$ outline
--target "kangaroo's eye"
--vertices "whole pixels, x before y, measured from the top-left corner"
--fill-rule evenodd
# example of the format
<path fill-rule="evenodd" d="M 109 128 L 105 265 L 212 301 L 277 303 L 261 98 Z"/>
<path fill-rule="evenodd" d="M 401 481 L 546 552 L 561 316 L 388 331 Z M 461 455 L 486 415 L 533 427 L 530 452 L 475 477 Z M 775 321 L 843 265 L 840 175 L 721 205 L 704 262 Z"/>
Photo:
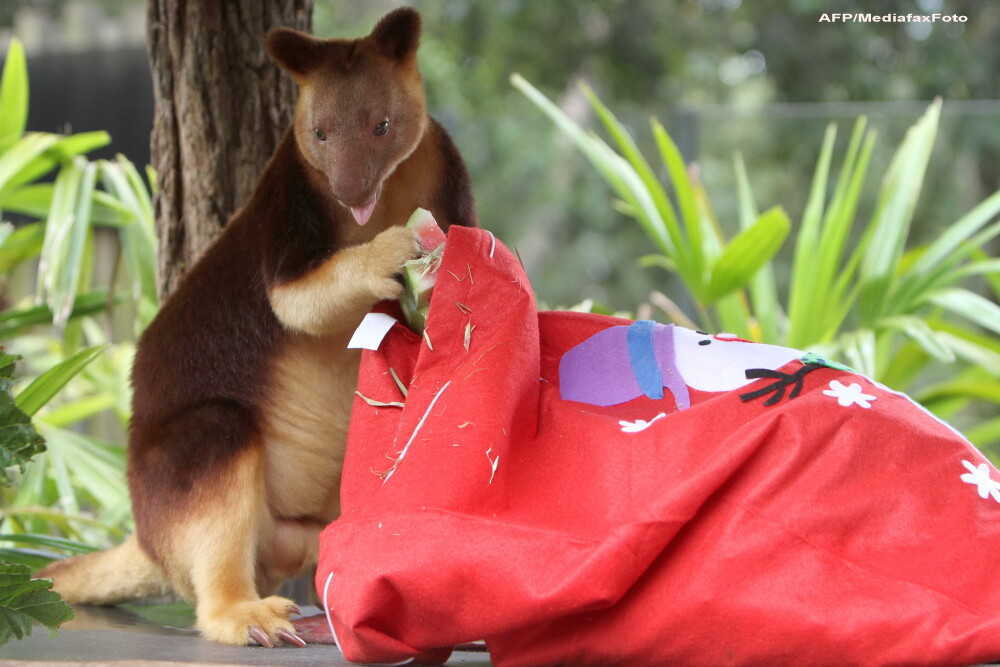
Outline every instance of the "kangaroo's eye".
<path fill-rule="evenodd" d="M 383 136 L 387 134 L 389 130 L 389 121 L 385 120 L 377 125 L 373 131 L 374 136 Z"/>
<path fill-rule="evenodd" d="M 326 134 L 318 128 L 314 129 L 314 134 L 317 139 L 322 142 L 325 142 L 327 138 Z"/>

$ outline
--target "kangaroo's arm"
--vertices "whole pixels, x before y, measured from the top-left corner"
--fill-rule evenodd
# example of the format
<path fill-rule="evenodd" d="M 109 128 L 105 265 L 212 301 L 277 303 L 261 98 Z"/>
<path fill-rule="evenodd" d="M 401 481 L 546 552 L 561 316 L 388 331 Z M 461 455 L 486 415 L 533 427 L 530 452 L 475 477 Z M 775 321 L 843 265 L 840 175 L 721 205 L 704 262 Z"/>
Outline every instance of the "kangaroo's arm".
<path fill-rule="evenodd" d="M 418 248 L 413 232 L 403 227 L 392 227 L 377 235 L 372 241 L 338 250 L 311 271 L 290 281 L 273 286 L 268 291 L 270 303 L 280 322 L 290 329 L 316 335 L 325 335 L 353 329 L 378 301 L 398 298 L 404 288 L 397 277 L 404 262 L 416 256 Z"/>

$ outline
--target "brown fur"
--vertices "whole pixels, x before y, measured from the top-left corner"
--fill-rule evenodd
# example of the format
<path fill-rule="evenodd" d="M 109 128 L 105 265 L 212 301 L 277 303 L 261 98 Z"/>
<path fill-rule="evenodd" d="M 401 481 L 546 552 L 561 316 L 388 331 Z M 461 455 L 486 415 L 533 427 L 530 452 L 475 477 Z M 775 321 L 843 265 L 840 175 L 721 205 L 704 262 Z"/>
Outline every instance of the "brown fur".
<path fill-rule="evenodd" d="M 42 571 L 69 602 L 108 604 L 173 588 L 196 603 L 198 626 L 207 637 L 231 644 L 248 644 L 252 627 L 265 634 L 266 643 L 281 643 L 293 603 L 271 595 L 281 581 L 316 563 L 318 531 L 339 514 L 339 483 L 360 355 L 345 348 L 350 335 L 377 300 L 397 298 L 402 288 L 395 276 L 417 248 L 411 232 L 399 226 L 418 205 L 431 210 L 442 225 L 476 223 L 468 179 L 462 161 L 444 130 L 426 114 L 422 84 L 415 60 L 420 18 L 414 10 L 400 9 L 384 17 L 369 36 L 356 40 L 319 40 L 283 28 L 272 32 L 267 45 L 273 57 L 293 74 L 301 89 L 295 121 L 263 173 L 256 191 L 166 303 L 140 340 L 133 370 L 134 396 L 128 474 L 138 535 L 111 551 L 57 563 Z M 351 212 L 379 196 L 367 224 L 359 225 Z M 372 131 L 387 120 L 389 132 Z"/>

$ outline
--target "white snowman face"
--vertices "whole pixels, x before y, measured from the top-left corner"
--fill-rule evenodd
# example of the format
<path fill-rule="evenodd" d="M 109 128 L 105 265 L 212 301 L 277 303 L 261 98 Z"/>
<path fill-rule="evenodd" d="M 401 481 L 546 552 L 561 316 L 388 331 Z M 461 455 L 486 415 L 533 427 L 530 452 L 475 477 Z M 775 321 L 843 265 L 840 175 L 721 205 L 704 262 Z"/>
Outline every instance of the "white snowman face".
<path fill-rule="evenodd" d="M 756 381 L 746 378 L 745 370 L 758 368 L 777 369 L 803 356 L 803 351 L 772 345 L 746 342 L 725 334 L 715 336 L 675 326 L 674 333 L 675 365 L 685 383 L 696 390 L 708 392 L 725 392 L 737 389 Z"/>

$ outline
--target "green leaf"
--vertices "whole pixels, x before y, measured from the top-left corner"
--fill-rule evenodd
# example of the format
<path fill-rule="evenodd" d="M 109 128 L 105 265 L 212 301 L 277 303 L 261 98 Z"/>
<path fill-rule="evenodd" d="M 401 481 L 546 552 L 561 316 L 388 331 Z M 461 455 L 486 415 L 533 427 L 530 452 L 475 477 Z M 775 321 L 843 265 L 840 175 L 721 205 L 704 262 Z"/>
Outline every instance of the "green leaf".
<path fill-rule="evenodd" d="M 44 236 L 44 227 L 39 223 L 31 223 L 17 228 L 5 241 L 0 250 L 0 273 L 6 273 L 22 262 L 37 256 L 41 249 Z M 0 335 L 0 339 L 5 338 Z"/>
<path fill-rule="evenodd" d="M 995 277 L 1000 275 L 1000 259 L 984 259 L 967 264 L 956 270 L 947 279 L 948 283 L 958 282 L 967 277 L 980 275 L 990 277 Z"/>
<path fill-rule="evenodd" d="M 16 465 L 23 473 L 26 464 L 34 455 L 45 451 L 44 441 L 32 425 L 30 417 L 16 403 L 11 392 L 13 381 L 14 364 L 19 358 L 0 351 L 0 486 L 9 486 L 11 482 L 6 469 Z"/>
<path fill-rule="evenodd" d="M 750 339 L 775 344 L 781 342 L 779 338 L 779 321 L 782 315 L 773 264 L 768 262 L 755 274 L 750 283 L 750 291 L 754 317 L 758 330 L 751 333 Z M 742 156 L 738 151 L 734 157 L 734 163 L 738 185 L 740 228 L 745 229 L 751 227 L 758 217 L 759 212 Z"/>
<path fill-rule="evenodd" d="M 792 337 L 788 343 L 794 347 L 802 347 L 816 341 L 817 336 L 813 333 L 816 323 L 811 311 L 817 292 L 823 291 L 816 287 L 817 275 L 815 268 L 816 255 L 820 252 L 819 239 L 830 169 L 837 131 L 836 126 L 831 124 L 827 128 L 814 171 L 809 194 L 796 239 L 788 309 Z"/>
<path fill-rule="evenodd" d="M 841 335 L 840 340 L 847 365 L 857 369 L 859 373 L 869 377 L 876 377 L 876 361 L 877 357 L 875 333 L 869 329 L 860 329 Z"/>
<path fill-rule="evenodd" d="M 630 208 L 634 217 L 649 235 L 666 253 L 675 255 L 680 267 L 681 254 L 673 245 L 669 238 L 666 225 L 649 192 L 645 187 L 640 176 L 628 161 L 620 156 L 609 146 L 594 135 L 587 135 L 592 142 L 584 152 L 608 183 Z"/>
<path fill-rule="evenodd" d="M 110 135 L 104 131 L 95 131 L 66 136 L 45 134 L 54 140 L 44 151 L 29 162 L 10 180 L 7 186 L 10 190 L 21 187 L 36 180 L 58 167 L 70 164 L 75 158 L 95 149 L 100 148 L 110 143 L 111 139 Z"/>
<path fill-rule="evenodd" d="M 963 335 L 960 331 L 944 331 L 938 330 L 937 335 L 939 340 L 943 341 L 958 356 L 973 364 L 982 368 L 996 377 L 1000 377 L 1000 353 L 979 342 L 972 334 Z"/>
<path fill-rule="evenodd" d="M 155 214 L 152 198 L 149 188 L 134 164 L 123 155 L 117 154 L 115 162 L 119 168 L 124 172 L 137 201 L 141 208 L 142 214 L 140 217 L 153 221 Z"/>
<path fill-rule="evenodd" d="M 135 603 L 126 603 L 119 606 L 151 623 L 162 627 L 187 628 L 194 627 L 196 620 L 195 608 L 190 602 L 177 602 L 150 604 L 140 601 Z"/>
<path fill-rule="evenodd" d="M 28 133 L 22 137 L 0 154 L 0 205 L 2 205 L 8 188 L 13 189 L 18 183 L 14 181 L 22 176 L 26 169 L 41 155 L 57 141 L 56 135 L 40 133 Z"/>
<path fill-rule="evenodd" d="M 936 134 L 942 101 L 938 98 L 915 125 L 910 128 L 892 160 L 883 180 L 873 220 L 866 234 L 868 242 L 864 244 L 864 255 L 861 265 L 862 289 L 860 295 L 860 314 L 863 322 L 871 323 L 876 321 L 894 301 L 891 283 L 902 256 Z"/>
<path fill-rule="evenodd" d="M 158 174 L 155 168 L 151 165 L 146 165 L 145 170 L 146 178 L 150 188 L 150 192 L 153 197 L 158 193 L 157 181 Z"/>
<path fill-rule="evenodd" d="M 23 47 L 17 38 L 11 40 L 7 52 L 2 75 L 0 75 L 0 155 L 25 132 L 28 110 L 28 79 L 26 62 Z"/>
<path fill-rule="evenodd" d="M 22 308 L 15 308 L 0 312 L 0 340 L 9 339 L 15 335 L 22 334 L 34 327 L 51 324 L 53 318 L 51 309 L 46 305 L 41 305 Z M 70 319 L 76 318 L 100 312 L 122 301 L 121 297 L 116 296 L 111 300 L 106 289 L 100 289 L 78 295 L 75 300 L 70 315 Z"/>
<path fill-rule="evenodd" d="M 1000 443 L 1000 416 L 980 422 L 966 430 L 966 436 L 976 446 L 982 448 L 987 449 L 992 461 L 996 462 L 1000 462 L 1000 457 L 996 450 L 998 441 Z"/>
<path fill-rule="evenodd" d="M 916 397 L 920 403 L 926 403 L 932 401 L 955 397 L 966 398 L 975 398 L 995 403 L 1000 404 L 1000 382 L 994 381 L 950 381 L 934 385 L 920 392 Z"/>
<path fill-rule="evenodd" d="M 83 554 L 98 551 L 98 547 L 77 541 L 51 535 L 31 534 L 21 533 L 23 534 L 0 534 L 0 542 L 19 544 L 52 549 L 73 554 Z"/>
<path fill-rule="evenodd" d="M 799 234 L 805 248 L 815 248 L 818 244 L 823 214 L 826 204 L 826 196 L 833 153 L 837 131 L 836 125 L 830 124 L 827 129 L 814 172 L 809 194 L 803 215 L 802 225 Z"/>
<path fill-rule="evenodd" d="M 124 448 L 67 430 L 48 425 L 43 419 L 38 426 L 48 445 L 46 456 L 57 476 L 57 484 L 62 487 L 62 499 L 75 498 L 68 506 L 76 513 L 76 505 L 87 497 L 78 492 L 83 492 L 93 498 L 102 511 L 111 512 L 128 509 L 129 499 L 124 472 Z"/>
<path fill-rule="evenodd" d="M 679 229 L 675 211 L 664 189 L 653 170 L 626 129 L 608 108 L 596 95 L 588 85 L 580 84 L 589 102 L 619 147 L 624 157 L 635 171 L 667 227 L 668 231 Z M 683 241 L 678 234 L 674 241 L 680 251 L 685 250 Z"/>
<path fill-rule="evenodd" d="M 44 218 L 51 204 L 53 186 L 47 183 L 20 187 L 12 190 L 4 195 L 3 202 L 4 210 L 35 218 Z"/>
<path fill-rule="evenodd" d="M 658 120 L 654 118 L 650 122 L 656 144 L 662 160 L 668 171 L 677 201 L 682 220 L 689 234 L 693 234 L 699 220 L 699 214 L 693 184 L 688 174 L 688 167 L 676 143 Z M 691 236 L 692 245 L 696 242 L 696 237 Z"/>
<path fill-rule="evenodd" d="M 734 155 L 734 169 L 736 174 L 740 228 L 745 229 L 751 226 L 757 219 L 759 212 L 746 169 L 745 163 L 741 154 L 738 150 Z"/>
<path fill-rule="evenodd" d="M 17 489 L 19 495 L 12 504 L 4 510 L 7 519 L 16 519 L 19 524 L 33 521 L 38 522 L 42 529 L 55 531 L 78 538 L 84 530 L 93 535 L 100 533 L 108 536 L 108 545 L 121 542 L 127 534 L 120 527 L 114 526 L 87 516 L 66 513 L 54 508 L 42 507 L 36 504 L 29 504 L 32 500 L 41 498 L 40 493 L 29 493 L 26 500 L 19 494 L 23 490 L 24 480 Z M 39 467 L 33 463 L 29 468 L 27 475 L 31 475 Z"/>
<path fill-rule="evenodd" d="M 662 251 L 676 261 L 679 252 L 649 194 L 642 186 L 641 178 L 630 165 L 604 142 L 591 133 L 587 133 L 557 106 L 518 74 L 513 74 L 510 79 L 512 84 L 555 123 L 578 147 L 616 193 L 621 198 L 632 207 L 636 217 L 646 232 L 660 247 Z"/>
<path fill-rule="evenodd" d="M 691 169 L 689 175 L 689 180 L 696 210 L 696 219 L 694 224 L 687 226 L 693 244 L 696 238 L 700 248 L 700 261 L 706 268 L 712 265 L 721 254 L 723 249 L 724 235 L 713 208 L 706 189 L 700 179 L 698 169 Z M 705 304 L 703 294 L 707 288 L 710 272 L 704 271 L 694 274 L 680 274 L 689 284 L 692 293 Z M 690 231 L 697 227 L 697 232 Z"/>
<path fill-rule="evenodd" d="M 876 212 L 872 222 L 873 232 L 872 244 L 862 265 L 864 276 L 876 277 L 891 272 L 902 253 L 909 226 L 921 189 L 924 174 L 936 134 L 941 105 L 939 98 L 929 108 L 922 118 L 908 130 L 884 177 Z"/>
<path fill-rule="evenodd" d="M 969 320 L 995 333 L 1000 334 L 1000 306 L 981 296 L 963 288 L 955 288 L 940 289 L 929 296 L 929 301 L 946 310 Z"/>
<path fill-rule="evenodd" d="M 683 252 L 691 266 L 685 272 L 701 278 L 707 261 L 702 240 L 702 222 L 697 199 L 696 188 L 689 177 L 687 166 L 676 143 L 665 129 L 655 118 L 651 122 L 654 139 L 663 162 L 667 169 L 683 223 L 683 229 L 674 221 L 675 231 L 671 230 L 671 235 L 677 237 L 674 242 L 678 244 L 678 253 Z M 686 246 L 684 240 L 683 231 L 687 236 Z M 667 217 L 668 228 L 672 221 Z"/>
<path fill-rule="evenodd" d="M 910 268 L 909 272 L 917 275 L 929 273 L 959 251 L 966 244 L 969 239 L 1000 214 L 1000 191 L 997 191 L 977 205 L 960 219 L 944 229 L 935 241 L 931 243 Z"/>
<path fill-rule="evenodd" d="M 640 267 L 644 268 L 657 267 L 662 268 L 670 272 L 677 272 L 677 267 L 676 263 L 664 255 L 660 254 L 648 254 L 638 258 L 637 262 Z"/>
<path fill-rule="evenodd" d="M 718 314 L 718 327 L 710 327 L 714 329 L 735 334 L 744 339 L 752 339 L 752 333 L 749 328 L 751 323 L 749 308 L 745 293 L 738 291 L 733 291 L 717 300 L 713 305 Z"/>
<path fill-rule="evenodd" d="M 817 326 L 815 331 L 824 332 L 840 327 L 854 301 L 849 296 L 852 290 L 847 286 L 854 280 L 860 260 L 859 256 L 856 263 L 850 262 L 847 250 L 847 242 L 853 229 L 856 213 L 875 141 L 875 131 L 864 132 L 865 123 L 863 118 L 857 121 L 838 179 L 834 195 L 825 212 L 820 235 L 813 262 L 798 269 L 815 273 L 816 279 L 813 284 L 813 297 L 809 304 L 809 321 Z M 845 308 L 831 309 L 824 307 L 824 301 L 842 303 Z"/>
<path fill-rule="evenodd" d="M 712 303 L 745 285 L 751 280 L 760 268 L 773 258 L 790 231 L 791 223 L 783 210 L 775 207 L 760 215 L 755 222 L 732 239 L 712 266 L 711 277 L 705 296 L 706 302 Z"/>
<path fill-rule="evenodd" d="M 925 299 L 928 292 L 938 287 L 952 284 L 973 273 L 995 271 L 992 267 L 980 265 L 977 270 L 966 267 L 958 268 L 959 264 L 1000 233 L 1000 224 L 990 225 L 986 230 L 982 229 L 1000 213 L 1000 190 L 979 204 L 957 221 L 943 230 L 936 240 L 926 247 L 900 278 L 901 288 L 897 297 L 902 307 L 906 308 Z"/>
<path fill-rule="evenodd" d="M 111 410 L 117 408 L 117 399 L 115 394 L 109 391 L 103 391 L 80 398 L 71 402 L 62 404 L 45 413 L 44 422 L 50 425 L 63 428 L 68 428 L 75 424 L 93 417 L 106 410 Z"/>
<path fill-rule="evenodd" d="M 158 300 L 155 270 L 156 241 L 152 203 L 147 189 L 134 165 L 120 155 L 116 163 L 101 162 L 102 183 L 132 214 L 129 223 L 121 228 L 120 235 L 125 262 L 132 280 L 133 296 L 137 301 L 146 300 L 155 304 Z"/>
<path fill-rule="evenodd" d="M 931 356 L 944 363 L 952 363 L 955 359 L 955 355 L 952 349 L 938 338 L 937 334 L 927 323 L 924 319 L 913 316 L 895 316 L 879 321 L 882 326 L 900 331 L 912 340 Z"/>
<path fill-rule="evenodd" d="M 0 562 L 5 561 L 10 564 L 19 564 L 26 565 L 34 571 L 57 559 L 63 554 L 79 555 L 89 553 L 99 550 L 95 546 L 77 541 L 48 535 L 24 533 L 16 534 L 0 534 L 0 544 L 24 545 L 20 547 L 8 547 L 0 546 Z"/>
<path fill-rule="evenodd" d="M 57 558 L 57 554 L 32 550 L 0 547 L 0 563 L 25 566 L 32 572 L 36 571 L 47 565 Z"/>
<path fill-rule="evenodd" d="M 911 340 L 899 345 L 880 371 L 879 381 L 890 387 L 903 389 L 913 386 L 931 361 L 930 355 L 918 344 Z M 953 354 L 949 348 L 949 354 Z"/>
<path fill-rule="evenodd" d="M 107 346 L 102 345 L 83 349 L 44 372 L 33 381 L 24 390 L 20 392 L 15 401 L 18 407 L 31 417 L 53 397 L 74 377 L 90 363 L 104 352 Z"/>
<path fill-rule="evenodd" d="M 39 292 L 44 294 L 46 302 L 53 311 L 53 323 L 58 327 L 63 327 L 68 321 L 84 270 L 88 240 L 90 236 L 90 209 L 97 173 L 97 165 L 78 157 L 75 162 L 62 170 L 56 180 L 52 209 L 46 224 L 46 235 L 41 254 L 39 272 Z"/>
<path fill-rule="evenodd" d="M 40 219 L 46 218 L 51 207 L 54 188 L 52 183 L 41 183 L 18 187 L 4 197 L 5 210 L 11 212 Z M 102 191 L 95 191 L 91 219 L 95 225 L 120 227 L 132 221 L 135 217 L 133 211 L 112 196 Z"/>
<path fill-rule="evenodd" d="M 37 622 L 47 627 L 53 635 L 58 627 L 64 622 L 74 617 L 73 611 L 56 593 L 51 591 L 52 581 L 43 579 L 32 579 L 30 569 L 24 566 L 0 563 L 0 646 L 15 638 L 20 639 L 31 634 L 33 624 Z"/>

